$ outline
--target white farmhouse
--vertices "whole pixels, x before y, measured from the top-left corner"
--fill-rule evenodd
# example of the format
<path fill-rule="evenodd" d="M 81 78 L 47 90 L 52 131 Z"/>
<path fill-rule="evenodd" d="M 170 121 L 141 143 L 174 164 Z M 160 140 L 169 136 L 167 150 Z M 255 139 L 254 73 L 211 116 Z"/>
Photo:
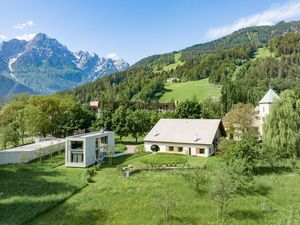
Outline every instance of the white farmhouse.
<path fill-rule="evenodd" d="M 104 158 L 107 154 L 109 149 L 110 150 L 114 151 L 115 143 L 114 132 L 110 131 L 99 131 L 101 132 L 96 132 L 84 134 L 77 135 L 66 138 L 65 165 L 68 167 L 86 167 Z"/>
<path fill-rule="evenodd" d="M 217 119 L 160 119 L 157 123 L 151 130 L 144 139 L 144 145 L 146 151 L 157 152 L 173 152 L 191 155 L 192 156 L 202 156 L 206 157 L 211 155 L 215 153 L 217 144 L 222 136 L 226 136 L 223 124 L 221 120 Z"/>
<path fill-rule="evenodd" d="M 274 90 L 270 88 L 263 98 L 259 101 L 259 132 L 262 137 L 263 131 L 263 126 L 266 120 L 267 115 L 269 115 L 271 110 L 272 103 L 274 103 L 279 97 Z"/>

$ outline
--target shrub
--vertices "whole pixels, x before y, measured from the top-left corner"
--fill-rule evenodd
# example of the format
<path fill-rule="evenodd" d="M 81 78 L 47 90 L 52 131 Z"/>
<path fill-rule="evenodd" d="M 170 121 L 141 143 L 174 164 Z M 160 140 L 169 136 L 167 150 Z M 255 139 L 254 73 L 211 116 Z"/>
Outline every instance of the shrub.
<path fill-rule="evenodd" d="M 217 154 L 220 155 L 225 155 L 228 150 L 228 148 L 229 150 L 231 146 L 233 142 L 234 141 L 229 140 L 225 138 L 223 139 L 222 139 L 217 148 Z"/>
<path fill-rule="evenodd" d="M 88 183 L 89 183 L 93 182 L 92 177 L 95 173 L 95 169 L 93 168 L 88 168 L 85 173 L 84 176 L 84 180 Z"/>
<path fill-rule="evenodd" d="M 207 171 L 204 169 L 196 169 L 198 170 L 193 170 L 185 171 L 180 173 L 183 178 L 190 184 L 192 185 L 198 194 L 203 194 L 204 192 L 204 187 L 207 182 L 208 178 L 207 177 Z"/>
<path fill-rule="evenodd" d="M 84 181 L 88 183 L 91 183 L 92 181 L 91 175 L 90 175 L 88 171 L 86 171 L 84 175 Z"/>
<path fill-rule="evenodd" d="M 89 168 L 88 167 L 87 172 L 90 176 L 93 176 L 95 173 L 95 169 L 93 168 Z"/>
<path fill-rule="evenodd" d="M 145 152 L 145 148 L 143 144 L 141 144 L 137 146 L 136 151 L 137 152 Z"/>
<path fill-rule="evenodd" d="M 99 163 L 94 166 L 95 171 L 99 171 L 101 168 L 101 163 Z"/>
<path fill-rule="evenodd" d="M 127 150 L 127 149 L 126 145 L 122 144 L 117 144 L 115 148 L 115 152 L 123 152 Z"/>

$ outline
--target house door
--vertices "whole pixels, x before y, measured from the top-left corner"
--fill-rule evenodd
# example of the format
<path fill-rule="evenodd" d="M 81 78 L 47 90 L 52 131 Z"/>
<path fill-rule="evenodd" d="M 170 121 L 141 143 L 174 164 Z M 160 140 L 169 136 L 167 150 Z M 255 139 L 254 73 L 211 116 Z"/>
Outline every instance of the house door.
<path fill-rule="evenodd" d="M 189 148 L 189 155 L 191 155 L 191 148 Z"/>

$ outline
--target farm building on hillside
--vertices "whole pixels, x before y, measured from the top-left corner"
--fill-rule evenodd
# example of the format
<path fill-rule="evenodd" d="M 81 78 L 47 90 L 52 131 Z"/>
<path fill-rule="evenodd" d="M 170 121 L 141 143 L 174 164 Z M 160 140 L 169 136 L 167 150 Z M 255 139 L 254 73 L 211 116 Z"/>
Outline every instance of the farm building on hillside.
<path fill-rule="evenodd" d="M 114 132 L 110 131 L 99 131 L 101 132 L 96 132 L 84 134 L 81 134 L 69 137 L 66 138 L 65 165 L 68 167 L 86 167 L 104 158 L 107 154 L 109 150 L 112 150 L 112 154 L 115 146 Z"/>
<path fill-rule="evenodd" d="M 144 143 L 146 151 L 159 152 L 173 152 L 191 155 L 192 156 L 202 156 L 206 157 L 211 155 L 215 153 L 217 145 L 221 137 L 225 137 L 226 136 L 224 127 L 222 121 L 218 119 L 160 119 L 157 123 L 151 130 L 144 139 Z"/>
<path fill-rule="evenodd" d="M 168 78 L 167 81 L 167 83 L 177 83 L 181 81 L 179 78 L 173 77 L 172 78 Z"/>

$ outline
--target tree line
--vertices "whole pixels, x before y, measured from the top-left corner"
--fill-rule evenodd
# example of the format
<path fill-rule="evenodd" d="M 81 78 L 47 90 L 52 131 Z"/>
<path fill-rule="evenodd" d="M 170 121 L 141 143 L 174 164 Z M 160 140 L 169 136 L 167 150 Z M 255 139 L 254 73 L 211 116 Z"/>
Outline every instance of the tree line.
<path fill-rule="evenodd" d="M 74 97 L 67 95 L 56 94 L 51 96 L 37 96 L 19 95 L 4 105 L 0 110 L 0 140 L 2 147 L 6 148 L 7 145 L 16 146 L 20 144 L 24 144 L 24 139 L 27 137 L 37 136 L 46 137 L 48 134 L 56 137 L 64 137 L 73 134 L 73 130 L 84 129 L 88 129 L 94 119 L 94 115 L 75 101 Z"/>

